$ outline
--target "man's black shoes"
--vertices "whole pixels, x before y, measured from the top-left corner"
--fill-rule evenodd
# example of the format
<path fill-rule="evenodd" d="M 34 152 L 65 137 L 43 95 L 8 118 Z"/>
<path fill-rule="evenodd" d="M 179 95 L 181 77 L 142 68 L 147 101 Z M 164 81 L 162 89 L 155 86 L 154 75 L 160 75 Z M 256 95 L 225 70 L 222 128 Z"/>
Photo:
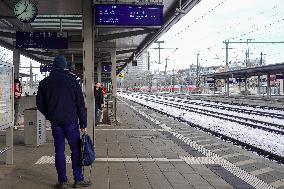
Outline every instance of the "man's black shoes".
<path fill-rule="evenodd" d="M 59 182 L 55 185 L 55 189 L 66 189 L 70 186 L 68 186 L 68 182 Z"/>
<path fill-rule="evenodd" d="M 90 181 L 75 181 L 74 185 L 72 186 L 75 188 L 88 187 L 92 184 L 91 183 Z"/>

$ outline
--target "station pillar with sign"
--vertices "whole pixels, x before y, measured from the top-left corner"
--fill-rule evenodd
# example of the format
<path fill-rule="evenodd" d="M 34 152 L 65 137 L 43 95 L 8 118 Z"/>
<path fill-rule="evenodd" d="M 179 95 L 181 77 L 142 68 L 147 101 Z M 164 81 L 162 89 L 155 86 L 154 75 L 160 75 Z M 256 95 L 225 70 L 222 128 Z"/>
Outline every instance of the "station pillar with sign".
<path fill-rule="evenodd" d="M 5 63 L 0 61 L 0 130 L 5 131 L 6 131 L 6 144 L 2 145 L 1 146 L 0 151 L 0 155 L 5 155 L 6 157 L 6 164 L 10 164 L 9 165 L 13 164 L 13 137 L 14 115 L 14 95 L 13 90 L 14 80 L 13 65 L 11 64 Z"/>

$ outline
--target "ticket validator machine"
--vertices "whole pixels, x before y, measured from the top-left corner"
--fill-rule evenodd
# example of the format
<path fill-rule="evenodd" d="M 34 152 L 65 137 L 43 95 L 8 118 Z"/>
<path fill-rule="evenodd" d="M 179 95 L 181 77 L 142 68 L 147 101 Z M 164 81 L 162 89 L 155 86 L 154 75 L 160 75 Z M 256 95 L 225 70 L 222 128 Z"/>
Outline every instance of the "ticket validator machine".
<path fill-rule="evenodd" d="M 38 146 L 43 145 L 46 141 L 46 120 L 43 114 L 35 108 L 30 108 L 32 109 L 26 109 L 24 112 L 25 137 L 25 145 Z"/>

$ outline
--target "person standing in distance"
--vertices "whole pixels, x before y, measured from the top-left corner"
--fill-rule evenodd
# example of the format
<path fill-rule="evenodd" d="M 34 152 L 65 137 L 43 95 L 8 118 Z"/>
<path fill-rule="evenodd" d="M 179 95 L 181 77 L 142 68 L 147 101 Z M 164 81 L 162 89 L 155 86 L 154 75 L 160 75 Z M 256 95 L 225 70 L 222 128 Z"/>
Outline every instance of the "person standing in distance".
<path fill-rule="evenodd" d="M 102 112 L 102 104 L 104 104 L 104 101 L 103 92 L 101 87 L 101 83 L 100 82 L 96 83 L 94 91 L 95 101 L 95 119 L 96 127 L 99 122 L 99 119 Z"/>
<path fill-rule="evenodd" d="M 87 115 L 84 98 L 81 87 L 76 79 L 76 77 L 66 70 L 67 64 L 66 58 L 61 54 L 54 58 L 53 69 L 48 77 L 41 81 L 39 84 L 36 100 L 38 110 L 51 122 L 52 134 L 54 139 L 55 153 L 55 165 L 58 176 L 58 183 L 54 186 L 58 189 L 63 189 L 68 188 L 68 179 L 66 173 L 65 146 L 65 139 L 66 137 L 71 150 L 71 155 L 73 174 L 75 182 L 73 186 L 76 188 L 81 187 L 87 187 L 91 185 L 91 183 L 84 180 L 82 168 L 80 165 L 80 135 L 79 126 L 82 132 L 86 132 L 87 122 Z"/>
<path fill-rule="evenodd" d="M 14 81 L 14 129 L 18 129 L 19 123 L 18 124 L 19 116 L 19 99 L 21 98 L 22 92 L 22 86 L 20 80 L 15 78 Z"/>

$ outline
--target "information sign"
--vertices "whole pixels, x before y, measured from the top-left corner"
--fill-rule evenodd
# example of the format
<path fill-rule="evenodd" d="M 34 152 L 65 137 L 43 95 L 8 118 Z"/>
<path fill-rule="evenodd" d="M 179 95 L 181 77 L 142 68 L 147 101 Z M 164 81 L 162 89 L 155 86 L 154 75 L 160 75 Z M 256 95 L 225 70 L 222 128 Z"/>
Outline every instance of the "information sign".
<path fill-rule="evenodd" d="M 0 129 L 4 129 L 12 126 L 13 120 L 13 82 L 13 69 L 12 65 L 5 63 L 0 61 Z"/>
<path fill-rule="evenodd" d="M 124 74 L 122 73 L 121 73 L 117 76 L 121 79 L 125 78 L 124 77 Z"/>
<path fill-rule="evenodd" d="M 41 64 L 40 69 L 41 74 L 43 72 L 47 72 L 48 71 L 48 67 L 46 65 L 42 65 Z"/>
<path fill-rule="evenodd" d="M 161 27 L 163 24 L 163 5 L 143 5 L 121 4 L 104 4 L 106 5 L 98 4 L 100 5 L 95 5 L 95 21 L 96 25 L 101 26 L 138 26 L 142 27 L 153 26 L 157 26 Z"/>
<path fill-rule="evenodd" d="M 111 71 L 111 65 L 109 64 L 102 64 L 102 73 L 110 73 Z"/>
<path fill-rule="evenodd" d="M 207 83 L 214 83 L 215 82 L 214 78 L 207 78 Z"/>
<path fill-rule="evenodd" d="M 32 48 L 51 49 L 68 49 L 68 42 L 67 33 L 65 32 L 16 32 L 16 47 L 20 49 L 23 48 Z"/>
<path fill-rule="evenodd" d="M 51 72 L 53 68 L 53 65 L 41 65 L 40 68 L 40 72 L 42 73 L 47 72 Z"/>

